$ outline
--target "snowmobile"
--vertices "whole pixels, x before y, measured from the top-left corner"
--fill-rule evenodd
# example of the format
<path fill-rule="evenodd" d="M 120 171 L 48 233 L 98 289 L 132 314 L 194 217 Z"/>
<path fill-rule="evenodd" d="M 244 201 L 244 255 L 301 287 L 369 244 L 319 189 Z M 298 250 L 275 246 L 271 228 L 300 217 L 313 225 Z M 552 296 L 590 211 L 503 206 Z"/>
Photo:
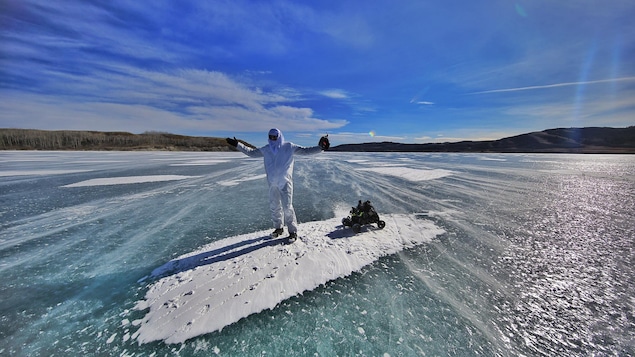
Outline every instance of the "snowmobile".
<path fill-rule="evenodd" d="M 383 229 L 385 226 L 385 222 L 379 219 L 379 217 L 377 213 L 369 200 L 363 202 L 359 200 L 357 207 L 352 207 L 350 212 L 350 216 L 346 217 L 342 219 L 342 224 L 346 227 L 351 227 L 355 233 L 359 233 L 361 230 L 361 226 L 369 224 L 376 223 L 379 229 Z"/>

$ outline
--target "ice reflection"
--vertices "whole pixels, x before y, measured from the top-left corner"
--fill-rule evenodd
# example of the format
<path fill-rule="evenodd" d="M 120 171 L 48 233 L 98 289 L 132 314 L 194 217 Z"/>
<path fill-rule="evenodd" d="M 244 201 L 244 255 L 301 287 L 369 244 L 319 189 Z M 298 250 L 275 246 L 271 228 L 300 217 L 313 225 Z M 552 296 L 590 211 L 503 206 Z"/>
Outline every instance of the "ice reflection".
<path fill-rule="evenodd" d="M 634 183 L 629 179 L 615 180 L 615 176 L 624 174 L 600 162 L 588 162 L 573 168 L 586 174 L 580 175 L 556 173 L 545 177 L 544 192 L 552 192 L 549 200 L 534 195 L 534 200 L 528 200 L 528 218 L 512 249 L 511 279 L 516 281 L 517 298 L 509 307 L 513 316 L 510 326 L 511 332 L 518 343 L 527 347 L 530 351 L 553 355 L 599 351 L 608 352 L 616 350 L 609 346 L 629 344 L 627 336 L 625 341 L 617 341 L 619 334 L 615 334 L 615 326 L 629 326 L 632 333 L 633 310 L 632 301 L 624 301 L 623 296 L 632 296 L 632 287 L 620 280 L 619 276 L 632 276 L 633 258 L 631 241 L 634 236 L 632 213 L 635 207 Z M 624 226 L 631 229 L 624 235 Z M 624 252 L 618 256 L 613 252 Z"/>

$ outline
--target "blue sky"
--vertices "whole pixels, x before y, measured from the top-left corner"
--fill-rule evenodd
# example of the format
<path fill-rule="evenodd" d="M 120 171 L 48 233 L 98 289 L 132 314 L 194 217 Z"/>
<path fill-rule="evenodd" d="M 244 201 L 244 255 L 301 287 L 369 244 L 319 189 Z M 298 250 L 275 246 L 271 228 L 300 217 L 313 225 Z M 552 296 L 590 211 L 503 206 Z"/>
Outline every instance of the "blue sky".
<path fill-rule="evenodd" d="M 321 134 L 328 133 L 333 144 L 378 141 L 417 143 L 492 139 L 556 127 L 595 126 L 626 127 L 635 123 L 635 0 L 412 1 L 186 1 L 132 1 L 0 0 L 0 127 L 65 130 L 131 131 L 135 133 L 158 131 L 197 136 L 236 136 L 257 145 L 265 145 L 268 128 L 279 127 L 287 139 L 303 145 L 314 145 Z"/>

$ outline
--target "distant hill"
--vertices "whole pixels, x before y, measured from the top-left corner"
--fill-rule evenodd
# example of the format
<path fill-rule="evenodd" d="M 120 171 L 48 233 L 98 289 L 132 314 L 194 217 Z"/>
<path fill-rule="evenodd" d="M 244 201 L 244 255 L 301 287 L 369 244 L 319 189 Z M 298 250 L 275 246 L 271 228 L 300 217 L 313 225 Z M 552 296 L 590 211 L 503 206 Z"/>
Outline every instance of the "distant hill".
<path fill-rule="evenodd" d="M 508 153 L 628 153 L 635 154 L 635 126 L 624 128 L 593 127 L 581 128 L 561 128 L 529 133 L 497 140 L 483 141 L 465 141 L 449 143 L 407 144 L 388 142 L 338 145 L 329 150 L 334 151 L 367 152 L 475 152 Z"/>
<path fill-rule="evenodd" d="M 484 152 L 507 153 L 628 153 L 635 154 L 635 126 L 624 128 L 591 127 L 585 128 L 562 128 L 530 133 L 491 141 L 466 141 L 451 143 L 406 144 L 389 142 L 354 144 L 345 144 L 332 147 L 329 151 L 374 152 Z M 235 151 L 235 148 L 229 146 L 223 138 L 186 136 L 157 132 L 148 132 L 141 134 L 134 134 L 126 132 L 68 131 L 52 131 L 21 129 L 0 129 L 0 150 L 152 150 L 175 151 Z"/>

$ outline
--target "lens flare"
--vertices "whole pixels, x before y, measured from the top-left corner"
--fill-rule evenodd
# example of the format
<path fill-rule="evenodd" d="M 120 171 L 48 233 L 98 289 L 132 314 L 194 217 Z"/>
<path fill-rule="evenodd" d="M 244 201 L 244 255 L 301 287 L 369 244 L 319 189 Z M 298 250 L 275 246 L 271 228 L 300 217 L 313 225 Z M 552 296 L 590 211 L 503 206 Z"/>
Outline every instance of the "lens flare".
<path fill-rule="evenodd" d="M 369 134 L 371 137 L 375 137 L 376 134 L 374 130 L 371 130 L 369 133 Z"/>
<path fill-rule="evenodd" d="M 527 17 L 527 14 L 525 10 L 521 5 L 517 4 L 516 3 L 515 7 L 517 14 L 523 17 Z"/>

